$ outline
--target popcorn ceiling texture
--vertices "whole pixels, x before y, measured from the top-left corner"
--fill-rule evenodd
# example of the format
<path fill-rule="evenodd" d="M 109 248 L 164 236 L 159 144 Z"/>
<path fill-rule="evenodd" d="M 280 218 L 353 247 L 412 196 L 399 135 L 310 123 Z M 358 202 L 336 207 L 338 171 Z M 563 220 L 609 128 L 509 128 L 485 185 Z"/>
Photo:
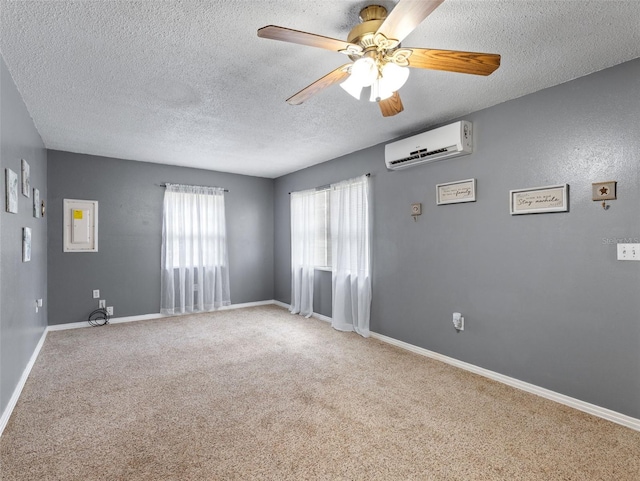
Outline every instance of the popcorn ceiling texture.
<path fill-rule="evenodd" d="M 532 481 L 583 480 L 637 481 L 640 470 L 640 433 L 456 368 L 355 334 L 338 332 L 322 321 L 294 316 L 276 305 L 254 308 L 49 333 L 0 442 L 3 481 L 44 480 L 353 480 Z"/>
<path fill-rule="evenodd" d="M 382 118 L 377 105 L 364 101 L 357 102 L 335 85 L 300 106 L 287 105 L 285 99 L 348 60 L 342 55 L 320 49 L 257 38 L 257 28 L 273 24 L 345 39 L 361 8 L 371 2 L 334 0 L 320 2 L 292 0 L 156 1 L 2 1 L 0 50 L 47 148 L 105 156 L 194 167 L 268 177 L 275 177 L 450 120 L 456 117 L 609 67 L 640 56 L 640 1 L 493 1 L 447 0 L 402 43 L 407 46 L 501 53 L 503 66 L 490 77 L 413 69 L 406 85 L 400 91 L 406 111 L 392 118 Z M 395 2 L 379 2 L 391 9 Z"/>

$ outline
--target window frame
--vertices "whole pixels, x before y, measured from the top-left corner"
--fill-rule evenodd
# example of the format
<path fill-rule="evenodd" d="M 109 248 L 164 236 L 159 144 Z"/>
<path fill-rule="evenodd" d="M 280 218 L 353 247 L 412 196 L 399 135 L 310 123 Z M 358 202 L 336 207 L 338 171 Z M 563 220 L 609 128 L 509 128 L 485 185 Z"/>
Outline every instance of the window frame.
<path fill-rule="evenodd" d="M 165 214 L 163 211 L 163 228 L 167 229 L 166 233 L 172 240 L 162 247 L 172 251 L 170 258 L 172 265 L 166 264 L 166 268 L 175 269 L 183 268 L 196 270 L 200 265 L 197 259 L 203 258 L 202 267 L 217 268 L 225 265 L 225 252 L 218 250 L 212 254 L 208 252 L 206 256 L 202 251 L 205 244 L 220 240 L 227 246 L 228 238 L 226 230 L 220 232 L 212 222 L 204 223 L 208 229 L 203 228 L 203 224 L 199 222 L 196 203 L 192 200 L 186 203 L 186 210 L 181 217 L 182 224 L 173 221 L 168 227 L 164 219 Z M 211 194 L 196 192 L 171 192 L 176 195 L 194 197 Z M 224 196 L 220 200 L 214 196 L 212 200 L 214 208 L 224 208 Z M 185 257 L 185 264 L 180 263 L 180 243 L 184 243 Z M 199 239 L 203 242 L 194 242 L 194 239 Z"/>
<path fill-rule="evenodd" d="M 316 189 L 316 217 L 315 221 L 316 225 L 316 250 L 314 264 L 315 269 L 321 271 L 332 271 L 332 254 L 331 231 L 331 186 L 324 186 Z M 319 262 L 322 256 L 324 262 Z M 319 205 L 323 205 L 320 210 Z M 322 219 L 320 223 L 320 216 Z"/>

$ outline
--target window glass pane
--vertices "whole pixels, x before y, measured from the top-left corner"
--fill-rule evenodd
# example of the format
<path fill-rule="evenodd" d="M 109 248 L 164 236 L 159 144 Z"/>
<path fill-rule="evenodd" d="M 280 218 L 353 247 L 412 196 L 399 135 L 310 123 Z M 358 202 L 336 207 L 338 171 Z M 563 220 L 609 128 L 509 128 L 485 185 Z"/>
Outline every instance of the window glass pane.
<path fill-rule="evenodd" d="M 211 217 L 219 215 L 218 210 L 223 209 L 223 198 L 211 197 L 197 203 L 194 199 L 198 194 L 182 193 L 173 193 L 173 197 L 178 197 L 178 204 L 181 208 L 175 211 L 171 216 L 171 221 L 166 223 L 168 238 L 166 248 L 172 250 L 172 255 L 168 262 L 175 268 L 180 267 L 193 267 L 199 265 L 213 266 L 224 264 L 224 252 L 220 249 L 211 249 L 207 247 L 214 245 L 218 246 L 226 242 L 226 234 L 218 232 L 217 225 Z"/>
<path fill-rule="evenodd" d="M 318 267 L 331 267 L 331 238 L 330 227 L 331 223 L 330 216 L 330 190 L 319 190 L 316 195 L 316 220 L 315 218 L 316 228 L 315 257 L 315 265 Z"/>

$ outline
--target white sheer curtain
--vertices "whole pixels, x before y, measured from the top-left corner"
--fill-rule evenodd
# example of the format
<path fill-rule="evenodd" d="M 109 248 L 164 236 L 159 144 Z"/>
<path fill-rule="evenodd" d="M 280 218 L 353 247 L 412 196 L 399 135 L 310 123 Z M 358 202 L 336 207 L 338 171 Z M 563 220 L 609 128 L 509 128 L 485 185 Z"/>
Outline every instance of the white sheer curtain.
<path fill-rule="evenodd" d="M 363 176 L 331 185 L 332 278 L 332 326 L 336 329 L 346 331 L 354 331 L 365 337 L 369 336 L 371 293 L 370 230 L 370 216 L 369 212 L 370 200 L 369 176 Z"/>
<path fill-rule="evenodd" d="M 230 298 L 224 200 L 224 192 L 222 188 L 167 184 L 164 198 L 161 271 L 161 313 L 170 315 L 185 313 L 210 311 L 216 308 L 230 304 Z"/>
<path fill-rule="evenodd" d="M 290 199 L 291 205 L 291 276 L 292 282 L 291 303 L 290 312 L 309 317 L 313 314 L 313 295 L 316 246 L 316 189 L 311 189 L 292 193 Z"/>

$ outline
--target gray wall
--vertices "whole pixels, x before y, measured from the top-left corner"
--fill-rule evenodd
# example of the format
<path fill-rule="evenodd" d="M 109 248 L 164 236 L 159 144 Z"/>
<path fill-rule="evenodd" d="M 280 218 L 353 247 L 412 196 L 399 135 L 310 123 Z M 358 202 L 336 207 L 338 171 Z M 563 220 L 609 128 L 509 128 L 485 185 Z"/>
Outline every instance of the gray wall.
<path fill-rule="evenodd" d="M 194 169 L 48 150 L 49 172 L 48 180 L 49 190 L 49 325 L 85 321 L 97 304 L 91 295 L 93 289 L 99 289 L 108 306 L 114 306 L 114 317 L 133 316 L 160 312 L 160 268 L 163 188 L 157 185 L 166 182 L 217 186 L 229 189 L 225 201 L 229 254 L 231 300 L 233 304 L 273 299 L 273 180 Z M 62 206 L 64 198 L 99 201 L 99 251 L 95 253 L 63 253 Z"/>
<path fill-rule="evenodd" d="M 2 205 L 0 212 L 0 414 L 4 411 L 33 352 L 47 324 L 46 283 L 47 252 L 46 248 L 47 218 L 33 218 L 32 197 L 28 198 L 19 193 L 18 214 L 7 213 L 5 206 L 5 169 L 9 168 L 21 176 L 21 159 L 25 159 L 30 165 L 31 186 L 39 189 L 41 199 L 46 199 L 47 193 L 46 177 L 47 173 L 46 150 L 23 101 L 8 71 L 4 59 L 0 58 L 0 164 L 2 179 L 0 201 Z M 32 256 L 30 262 L 22 263 L 22 227 L 30 227 L 32 231 Z M 39 313 L 35 313 L 35 301 L 41 297 L 45 303 Z"/>
<path fill-rule="evenodd" d="M 374 222 L 372 331 L 638 418 L 640 414 L 640 262 L 617 262 L 615 242 L 620 238 L 640 238 L 640 59 L 463 117 L 474 122 L 475 153 L 469 156 L 418 166 L 404 171 L 390 172 L 384 168 L 384 148 L 382 144 L 277 179 L 275 189 L 275 299 L 290 303 L 290 265 L 289 192 L 328 183 L 364 173 L 372 172 Z M 510 216 L 508 206 L 509 189 L 570 183 L 570 213 Z M 435 205 L 435 184 L 476 177 L 478 202 L 440 206 Z M 607 211 L 591 199 L 591 182 L 618 180 L 618 197 Z M 466 319 L 466 331 L 456 334 L 451 321 L 453 311 L 462 312 Z M 423 214 L 416 223 L 410 216 L 410 203 L 423 202 Z M 321 272 L 320 289 L 330 289 L 330 280 Z M 326 299 L 326 292 L 315 296 Z"/>

